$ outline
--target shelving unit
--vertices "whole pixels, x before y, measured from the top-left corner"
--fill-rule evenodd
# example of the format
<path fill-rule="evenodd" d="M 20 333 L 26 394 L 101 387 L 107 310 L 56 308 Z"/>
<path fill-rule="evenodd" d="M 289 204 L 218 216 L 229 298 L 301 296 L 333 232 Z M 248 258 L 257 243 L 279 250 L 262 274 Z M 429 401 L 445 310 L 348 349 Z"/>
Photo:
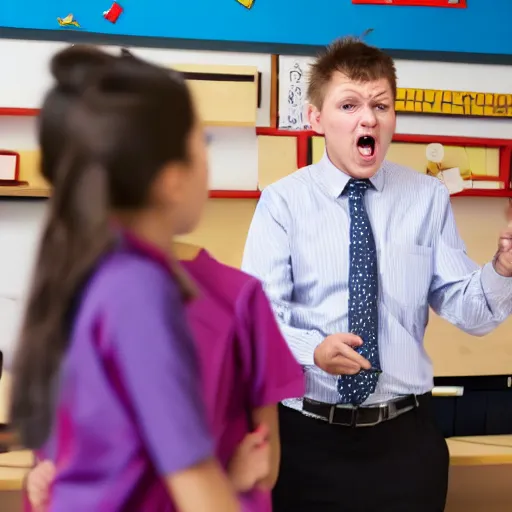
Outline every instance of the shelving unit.
<path fill-rule="evenodd" d="M 437 142 L 447 146 L 480 147 L 499 148 L 499 180 L 505 183 L 505 189 L 467 189 L 451 197 L 499 197 L 512 198 L 512 190 L 510 186 L 512 159 L 512 140 L 463 137 L 407 134 L 395 134 L 393 142 L 425 144 Z M 257 128 L 257 134 L 263 136 L 276 136 L 297 137 L 297 162 L 298 168 L 311 164 L 311 141 L 313 137 L 322 137 L 312 130 L 285 130 L 274 128 Z"/>
<path fill-rule="evenodd" d="M 258 96 L 258 73 L 256 68 L 234 66 L 210 67 L 179 66 L 180 70 L 186 73 L 187 79 L 196 84 L 191 86 L 197 96 L 223 91 L 224 102 L 216 102 L 214 110 L 210 107 L 205 113 L 206 120 L 205 124 L 209 126 L 255 126 Z M 0 197 L 37 198 L 49 198 L 52 189 L 37 176 L 32 183 L 33 169 L 39 168 L 34 155 L 30 155 L 27 162 L 28 153 L 34 152 L 19 151 L 22 169 L 21 178 L 27 183 L 13 186 L 0 186 Z M 213 199 L 257 199 L 261 196 L 259 190 L 210 190 L 209 197 Z M 40 109 L 30 108 L 0 107 L 0 116 L 34 117 L 39 115 Z M 245 105 L 243 111 L 234 107 L 232 102 L 228 109 L 226 91 L 231 99 L 235 96 L 238 102 Z"/>
<path fill-rule="evenodd" d="M 176 69 L 183 73 L 198 106 L 199 115 L 206 126 L 217 127 L 256 127 L 257 111 L 261 97 L 261 76 L 257 67 L 250 66 L 195 64 L 170 64 L 169 67 Z M 17 197 L 48 198 L 52 189 L 35 171 L 39 167 L 34 151 L 19 151 L 21 165 L 19 185 L 0 186 L 0 197 Z M 257 199 L 260 195 L 259 191 L 233 190 L 211 190 L 210 197 L 214 199 Z M 41 109 L 16 107 L 0 107 L 0 116 L 34 117 L 39 115 Z M 16 148 L 4 148 L 16 151 Z"/>
<path fill-rule="evenodd" d="M 444 145 L 471 147 L 487 147 L 498 148 L 500 153 L 499 160 L 499 179 L 505 183 L 505 189 L 468 189 L 454 195 L 453 197 L 491 197 L 512 198 L 512 190 L 510 186 L 510 176 L 512 161 L 512 140 L 445 136 L 402 134 L 396 134 L 393 139 L 394 142 L 427 144 L 431 142 L 438 142 Z M 256 133 L 261 136 L 284 137 L 295 137 L 297 142 L 297 168 L 303 167 L 311 163 L 311 141 L 313 137 L 321 137 L 312 130 L 285 130 L 269 127 L 256 127 Z M 12 186 L 0 186 L 0 197 L 24 197 L 47 198 L 50 194 L 50 187 L 43 185 L 39 179 L 37 184 L 31 185 L 30 179 L 28 185 Z M 213 199 L 259 199 L 261 192 L 257 190 L 211 190 L 209 196 Z M 0 116 L 35 116 L 39 115 L 39 109 L 0 107 Z"/>

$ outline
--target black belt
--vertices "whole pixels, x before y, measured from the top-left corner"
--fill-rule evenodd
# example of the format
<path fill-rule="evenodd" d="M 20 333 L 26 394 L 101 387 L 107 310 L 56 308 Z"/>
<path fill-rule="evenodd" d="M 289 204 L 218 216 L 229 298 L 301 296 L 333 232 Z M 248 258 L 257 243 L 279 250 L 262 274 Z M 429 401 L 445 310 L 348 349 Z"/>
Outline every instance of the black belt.
<path fill-rule="evenodd" d="M 305 398 L 303 400 L 303 411 L 319 417 L 327 421 L 331 424 L 354 427 L 374 426 L 384 421 L 393 419 L 420 406 L 422 402 L 426 401 L 430 397 L 430 393 L 423 395 L 410 395 L 389 401 L 385 403 L 372 406 L 354 407 L 344 405 L 328 404 Z"/>

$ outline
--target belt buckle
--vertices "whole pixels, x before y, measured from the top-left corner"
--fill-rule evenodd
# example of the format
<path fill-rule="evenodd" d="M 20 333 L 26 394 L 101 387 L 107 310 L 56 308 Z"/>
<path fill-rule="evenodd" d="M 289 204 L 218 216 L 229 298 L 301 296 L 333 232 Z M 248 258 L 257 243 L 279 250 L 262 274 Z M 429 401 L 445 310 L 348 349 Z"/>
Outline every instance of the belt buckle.
<path fill-rule="evenodd" d="M 352 427 L 356 426 L 357 416 L 357 407 L 350 408 L 351 412 L 351 418 L 350 423 L 348 423 L 338 422 L 334 420 L 334 416 L 336 411 L 339 407 L 336 405 L 332 405 L 329 412 L 328 423 L 334 425 L 344 426 L 348 426 Z"/>
<path fill-rule="evenodd" d="M 388 419 L 389 419 L 389 411 L 388 404 L 382 404 L 374 408 L 370 408 L 378 411 L 378 416 L 376 420 L 372 422 L 368 422 L 360 424 L 359 426 L 362 427 L 370 427 L 375 426 Z"/>
<path fill-rule="evenodd" d="M 377 411 L 378 413 L 376 421 L 363 423 L 358 426 L 362 427 L 370 427 L 375 426 L 383 422 L 394 418 L 397 414 L 397 410 L 395 404 L 390 407 L 391 403 L 384 403 L 374 407 L 369 407 L 369 408 Z"/>

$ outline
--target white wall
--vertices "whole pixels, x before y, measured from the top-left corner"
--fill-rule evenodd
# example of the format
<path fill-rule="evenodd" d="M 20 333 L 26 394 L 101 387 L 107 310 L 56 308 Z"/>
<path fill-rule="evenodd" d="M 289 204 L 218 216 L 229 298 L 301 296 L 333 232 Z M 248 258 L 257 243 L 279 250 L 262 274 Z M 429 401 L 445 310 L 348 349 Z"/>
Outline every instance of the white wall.
<path fill-rule="evenodd" d="M 38 236 L 45 215 L 46 201 L 26 201 L 0 200 L 0 349 L 11 344 L 21 312 L 21 300 L 28 284 Z M 0 107 L 38 108 L 49 83 L 48 62 L 53 53 L 64 46 L 59 43 L 10 40 L 0 40 Z M 400 87 L 442 88 L 489 92 L 510 92 L 512 88 L 512 67 L 453 64 L 407 61 L 397 61 Z M 211 130 L 213 141 L 210 149 L 211 161 L 211 189 L 257 189 L 257 143 L 254 128 L 219 128 Z M 184 63 L 196 63 L 254 65 L 262 72 L 262 105 L 258 113 L 258 125 L 268 127 L 270 118 L 270 55 L 237 53 L 175 51 L 135 48 L 135 54 L 161 64 Z M 508 120 L 484 119 L 468 119 L 452 117 L 401 115 L 398 122 L 398 133 L 412 133 L 512 138 L 512 122 Z M 0 116 L 0 147 L 8 149 L 28 149 L 36 147 L 34 118 Z M 281 58 L 281 69 L 285 68 L 295 57 Z M 474 206 L 479 207 L 477 198 Z"/>
<path fill-rule="evenodd" d="M 49 61 L 54 53 L 68 45 L 62 43 L 15 40 L 0 40 L 0 68 L 2 72 L 2 79 L 0 83 L 0 107 L 38 108 L 51 82 L 51 77 L 48 67 Z M 262 74 L 262 103 L 258 115 L 258 126 L 268 126 L 270 117 L 270 80 L 271 60 L 269 55 L 244 53 L 198 51 L 170 50 L 139 48 L 132 48 L 133 53 L 140 57 L 164 66 L 172 66 L 172 64 L 199 64 L 256 66 Z M 117 52 L 120 47 L 112 46 L 102 46 L 103 50 Z"/>
<path fill-rule="evenodd" d="M 456 63 L 395 60 L 399 87 L 410 88 L 451 90 L 467 92 L 481 92 L 510 94 L 512 90 L 512 66 L 498 65 L 483 65 Z M 404 114 L 399 114 L 397 122 L 397 133 L 460 136 L 505 139 L 512 139 L 512 119 L 482 118 L 468 118 L 453 116 L 444 116 Z M 311 58 L 306 58 L 287 56 L 282 56 L 279 61 L 280 77 L 280 82 L 284 83 L 289 80 L 289 72 L 297 62 L 306 77 Z M 280 104 L 286 104 L 287 96 L 287 88 L 283 86 L 280 90 Z"/>
<path fill-rule="evenodd" d="M 17 201 L 0 199 L 0 350 L 4 351 L 9 364 L 10 351 L 22 314 L 23 297 L 30 282 L 32 263 L 40 229 L 44 220 L 46 201 Z M 61 43 L 14 40 L 0 40 L 0 107 L 39 108 L 45 93 L 52 82 L 48 67 L 52 55 L 67 45 Z M 250 128 L 208 128 L 212 141 L 209 149 L 210 159 L 210 189 L 256 190 L 257 186 L 257 141 L 255 130 Z M 194 52 L 136 48 L 133 52 L 138 56 L 157 63 L 170 66 L 174 63 L 223 64 L 256 66 L 262 74 L 262 99 L 258 114 L 258 126 L 270 126 L 270 76 L 271 62 L 270 55 L 211 52 Z M 0 116 L 0 149 L 33 149 L 37 147 L 35 117 Z M 117 47 L 102 47 L 109 51 L 118 52 Z"/>

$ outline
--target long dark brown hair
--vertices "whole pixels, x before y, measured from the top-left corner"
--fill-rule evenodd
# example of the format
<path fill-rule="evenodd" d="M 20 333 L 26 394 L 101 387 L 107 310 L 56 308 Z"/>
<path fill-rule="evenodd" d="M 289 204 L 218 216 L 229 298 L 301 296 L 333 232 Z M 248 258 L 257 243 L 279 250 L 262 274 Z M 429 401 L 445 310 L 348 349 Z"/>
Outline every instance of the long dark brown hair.
<path fill-rule="evenodd" d="M 144 208 L 147 204 L 150 187 L 164 166 L 172 162 L 185 162 L 188 158 L 188 139 L 195 122 L 195 113 L 190 93 L 181 75 L 137 59 L 113 57 L 88 47 L 73 46 L 57 54 L 51 62 L 51 71 L 56 83 L 45 100 L 39 124 L 43 174 L 54 186 L 48 217 L 40 245 L 32 286 L 14 364 L 11 403 L 11 421 L 26 448 L 37 449 L 43 445 L 52 429 L 55 395 L 61 363 L 69 343 L 74 301 L 96 263 L 112 247 L 113 239 L 108 221 L 110 209 L 131 211 Z"/>

